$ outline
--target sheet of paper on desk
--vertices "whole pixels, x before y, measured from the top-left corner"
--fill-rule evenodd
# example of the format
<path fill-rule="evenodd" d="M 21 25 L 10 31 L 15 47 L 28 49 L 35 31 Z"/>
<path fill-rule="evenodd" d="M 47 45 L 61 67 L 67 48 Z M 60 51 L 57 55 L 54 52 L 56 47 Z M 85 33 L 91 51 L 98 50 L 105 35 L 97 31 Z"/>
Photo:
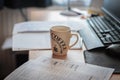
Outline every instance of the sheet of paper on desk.
<path fill-rule="evenodd" d="M 25 50 L 29 50 L 44 49 L 51 49 L 50 34 L 51 33 L 47 32 L 45 33 L 21 33 L 14 35 L 13 36 L 13 43 L 12 47 L 13 51 Z M 82 47 L 82 40 L 79 36 L 79 42 L 72 48 L 70 49 L 81 49 Z M 71 38 L 71 43 L 75 41 L 75 38 Z"/>
<path fill-rule="evenodd" d="M 3 80 L 109 80 L 114 70 L 114 69 L 102 67 L 89 64 L 82 63 L 70 62 L 62 60 L 53 59 L 45 57 L 43 57 L 43 56 L 38 59 L 29 61 L 17 69 Z"/>
<path fill-rule="evenodd" d="M 28 22 L 24 22 L 15 24 L 13 31 L 13 34 L 19 33 L 30 32 L 44 32 L 49 31 L 52 26 L 58 25 L 62 25 L 67 26 L 71 28 L 71 30 L 79 30 L 80 28 L 80 26 L 82 26 L 80 22 L 76 21 L 62 21 L 64 22 L 56 21 L 57 22 L 53 21 L 32 21 Z"/>

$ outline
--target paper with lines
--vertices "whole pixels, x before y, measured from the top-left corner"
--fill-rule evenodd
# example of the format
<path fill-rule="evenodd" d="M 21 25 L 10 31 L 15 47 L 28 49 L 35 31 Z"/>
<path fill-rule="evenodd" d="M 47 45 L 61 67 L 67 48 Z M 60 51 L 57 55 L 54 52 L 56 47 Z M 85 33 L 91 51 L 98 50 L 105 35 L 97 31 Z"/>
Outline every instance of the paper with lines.
<path fill-rule="evenodd" d="M 42 56 L 35 60 L 31 60 L 24 64 L 13 72 L 3 80 L 109 80 L 114 70 L 114 69 L 102 67 L 89 64 L 75 62 L 71 62 L 63 60 L 54 59 L 45 57 Z"/>

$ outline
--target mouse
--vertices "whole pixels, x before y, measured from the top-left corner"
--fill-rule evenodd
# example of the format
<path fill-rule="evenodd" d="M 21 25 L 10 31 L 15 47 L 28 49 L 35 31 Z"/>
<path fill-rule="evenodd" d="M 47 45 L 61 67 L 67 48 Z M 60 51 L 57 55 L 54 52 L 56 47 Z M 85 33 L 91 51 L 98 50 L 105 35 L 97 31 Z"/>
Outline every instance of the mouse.
<path fill-rule="evenodd" d="M 106 54 L 116 57 L 119 57 L 120 59 L 120 44 L 112 44 L 106 48 Z"/>

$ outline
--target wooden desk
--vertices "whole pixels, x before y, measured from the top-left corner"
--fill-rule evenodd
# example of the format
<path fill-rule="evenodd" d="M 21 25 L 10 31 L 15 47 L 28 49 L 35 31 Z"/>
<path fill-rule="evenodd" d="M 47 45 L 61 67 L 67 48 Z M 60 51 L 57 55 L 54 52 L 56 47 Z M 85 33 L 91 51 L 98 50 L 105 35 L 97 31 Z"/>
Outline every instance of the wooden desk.
<path fill-rule="evenodd" d="M 72 21 L 79 21 L 80 20 L 80 16 L 64 16 L 59 14 L 63 11 L 57 10 L 52 11 L 50 10 L 39 10 L 33 9 L 35 10 L 30 10 L 29 13 L 28 17 L 29 17 L 31 21 L 69 21 L 67 20 Z M 87 15 L 87 12 L 85 11 L 81 11 L 81 13 L 82 13 L 86 15 Z"/>
<path fill-rule="evenodd" d="M 82 50 L 69 50 L 68 55 L 69 56 L 65 59 L 68 61 L 82 62 L 83 64 L 85 62 L 83 53 L 84 49 Z M 43 56 L 52 57 L 52 53 L 51 50 L 33 50 L 29 51 L 29 60 L 35 59 L 39 57 L 39 56 Z M 113 74 L 110 80 L 120 80 L 120 74 Z"/>
<path fill-rule="evenodd" d="M 38 21 L 36 20 L 45 21 L 80 21 L 82 29 L 83 28 L 85 28 L 83 27 L 88 25 L 86 24 L 85 24 L 84 20 L 80 19 L 80 16 L 74 17 L 67 17 L 60 15 L 60 12 L 62 11 L 51 11 L 41 10 L 39 11 L 34 11 L 29 14 L 31 15 L 29 15 L 31 20 L 33 20 Z M 83 52 L 85 49 L 83 46 L 83 50 L 69 50 L 67 59 L 65 60 L 75 61 L 80 62 L 84 62 L 84 59 Z M 34 59 L 40 56 L 45 56 L 52 57 L 52 53 L 51 50 L 31 50 L 29 53 L 29 59 Z M 120 75 L 114 75 L 116 74 L 112 75 L 112 76 L 110 80 L 120 80 Z"/>
<path fill-rule="evenodd" d="M 80 16 L 72 17 L 68 17 L 60 15 L 60 12 L 62 11 L 51 11 L 41 10 L 43 11 L 39 10 L 41 11 L 34 10 L 36 11 L 32 11 L 29 16 L 30 16 L 30 19 L 33 20 L 38 20 L 47 21 L 45 20 L 50 21 L 66 21 L 71 20 L 76 21 L 80 21 L 82 26 L 80 27 L 84 28 L 84 26 L 87 26 L 84 21 L 84 19 L 80 19 Z M 68 60 L 78 61 L 82 62 L 86 62 L 84 60 L 84 57 L 82 53 L 84 52 L 82 51 L 85 50 L 85 47 L 83 47 L 83 50 L 72 51 L 70 52 L 69 56 L 70 56 L 72 57 L 68 57 Z M 39 51 L 30 51 L 29 54 L 29 59 L 34 59 L 42 55 L 52 56 L 51 55 L 51 51 L 47 50 L 48 51 L 41 51 L 37 50 Z M 120 75 L 118 74 L 113 74 L 110 80 L 120 80 Z M 80 11 L 83 13 L 86 15 L 88 14 L 84 11 Z M 54 17 L 57 16 L 57 19 Z M 73 57 L 75 58 L 70 58 Z"/>
<path fill-rule="evenodd" d="M 67 58 L 63 60 L 67 60 L 72 61 L 85 63 L 83 52 L 83 50 L 69 50 L 68 53 Z M 39 57 L 40 56 L 46 56 L 52 58 L 52 51 L 50 50 L 41 50 L 43 51 L 39 50 L 35 50 L 37 51 L 31 50 L 33 51 L 29 51 L 29 60 L 35 59 Z"/>

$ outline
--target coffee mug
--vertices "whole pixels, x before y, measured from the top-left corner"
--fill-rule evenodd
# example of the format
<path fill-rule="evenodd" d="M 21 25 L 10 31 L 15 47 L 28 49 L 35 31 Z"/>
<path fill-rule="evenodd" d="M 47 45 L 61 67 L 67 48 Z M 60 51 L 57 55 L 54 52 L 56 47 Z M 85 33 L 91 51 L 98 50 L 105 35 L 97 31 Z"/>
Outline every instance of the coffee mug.
<path fill-rule="evenodd" d="M 53 55 L 53 58 L 62 58 L 60 59 L 65 58 L 66 58 L 68 50 L 75 45 L 78 41 L 78 35 L 76 34 L 71 34 L 71 31 L 69 27 L 65 26 L 54 26 L 50 29 L 51 41 L 51 47 Z M 76 36 L 76 41 L 74 43 L 70 45 L 70 39 L 73 37 L 71 36 Z"/>

